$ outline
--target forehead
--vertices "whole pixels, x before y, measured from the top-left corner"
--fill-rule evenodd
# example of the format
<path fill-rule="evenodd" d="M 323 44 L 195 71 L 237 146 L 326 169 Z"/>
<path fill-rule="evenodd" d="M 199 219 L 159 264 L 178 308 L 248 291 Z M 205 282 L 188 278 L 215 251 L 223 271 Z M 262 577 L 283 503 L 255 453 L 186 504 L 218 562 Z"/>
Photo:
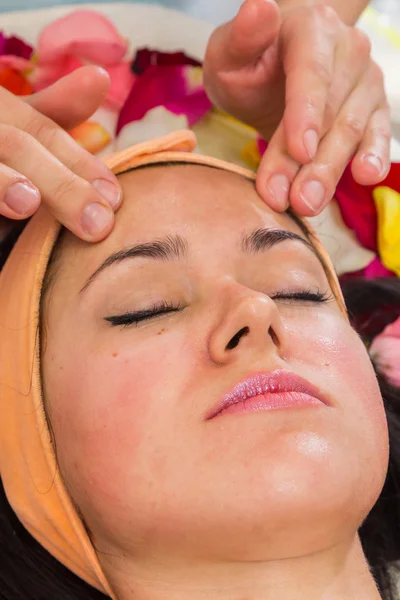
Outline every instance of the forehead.
<path fill-rule="evenodd" d="M 63 256 L 68 255 L 67 265 L 75 270 L 94 270 L 108 255 L 125 247 L 174 234 L 178 234 L 187 238 L 190 246 L 204 253 L 216 247 L 237 245 L 242 233 L 256 228 L 273 227 L 303 234 L 294 221 L 287 215 L 273 212 L 258 196 L 254 182 L 234 173 L 199 165 L 159 165 L 132 170 L 119 176 L 123 192 L 123 204 L 117 213 L 114 230 L 105 240 L 97 244 L 84 243 L 67 232 L 64 237 Z"/>
<path fill-rule="evenodd" d="M 292 226 L 291 219 L 284 215 L 280 215 L 269 209 L 257 194 L 254 182 L 240 175 L 215 168 L 191 164 L 189 165 L 162 165 L 143 168 L 123 174 L 120 179 L 126 201 L 123 209 L 128 216 L 128 220 L 135 219 L 139 229 L 149 231 L 165 226 L 170 227 L 183 221 L 188 225 L 207 226 L 211 223 L 218 225 L 223 229 L 227 220 L 231 226 L 236 223 L 243 227 L 247 221 L 252 225 L 275 225 L 285 228 Z"/>

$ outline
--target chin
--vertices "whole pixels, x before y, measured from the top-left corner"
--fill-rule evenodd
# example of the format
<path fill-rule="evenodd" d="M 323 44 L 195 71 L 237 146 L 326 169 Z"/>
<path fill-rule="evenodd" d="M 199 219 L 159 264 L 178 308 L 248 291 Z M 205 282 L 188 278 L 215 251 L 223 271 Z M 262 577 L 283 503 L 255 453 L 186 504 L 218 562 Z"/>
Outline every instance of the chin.
<path fill-rule="evenodd" d="M 276 560 L 319 551 L 330 546 L 336 545 L 356 535 L 359 528 L 379 496 L 386 476 L 387 456 L 386 452 L 371 454 L 373 447 L 368 442 L 363 446 L 357 436 L 345 431 L 339 437 L 336 428 L 322 427 L 311 431 L 304 428 L 275 436 L 273 441 L 264 435 L 262 443 L 258 440 L 241 459 L 236 459 L 234 469 L 225 463 L 221 469 L 225 474 L 234 472 L 234 479 L 230 483 L 225 476 L 219 490 L 219 497 L 224 494 L 223 510 L 215 515 L 215 532 L 219 532 L 214 541 L 214 551 L 220 546 L 221 555 L 228 553 L 231 560 Z M 214 473 L 215 478 L 221 479 L 220 473 Z M 215 497 L 214 507 L 218 505 Z"/>

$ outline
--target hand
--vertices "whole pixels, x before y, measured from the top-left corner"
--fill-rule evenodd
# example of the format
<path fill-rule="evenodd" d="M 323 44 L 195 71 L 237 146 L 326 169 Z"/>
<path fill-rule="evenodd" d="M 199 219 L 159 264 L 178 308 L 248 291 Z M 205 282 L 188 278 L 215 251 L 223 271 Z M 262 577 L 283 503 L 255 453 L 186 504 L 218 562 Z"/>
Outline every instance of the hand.
<path fill-rule="evenodd" d="M 281 14 L 274 0 L 247 0 L 232 21 L 219 27 L 210 37 L 204 68 L 206 88 L 212 100 L 224 110 L 256 128 L 270 144 L 261 162 L 257 176 L 257 189 L 264 200 L 275 210 L 282 211 L 290 204 L 298 214 L 308 216 L 318 214 L 328 203 L 347 164 L 353 157 L 352 174 L 358 182 L 365 185 L 376 184 L 384 179 L 390 167 L 390 116 L 380 69 L 371 59 L 369 39 L 359 30 L 345 25 L 331 8 L 320 4 L 292 10 Z"/>
<path fill-rule="evenodd" d="M 55 217 L 76 235 L 87 241 L 98 241 L 106 237 L 113 227 L 115 209 L 119 206 L 121 199 L 121 190 L 117 179 L 103 163 L 78 145 L 65 130 L 76 126 L 90 117 L 103 101 L 109 86 L 108 74 L 99 67 L 88 66 L 77 70 L 54 84 L 45 90 L 28 97 L 17 97 L 0 87 L 0 214 L 9 219 L 24 219 L 32 215 L 42 202 Z M 0 216 L 0 234 L 5 225 Z"/>

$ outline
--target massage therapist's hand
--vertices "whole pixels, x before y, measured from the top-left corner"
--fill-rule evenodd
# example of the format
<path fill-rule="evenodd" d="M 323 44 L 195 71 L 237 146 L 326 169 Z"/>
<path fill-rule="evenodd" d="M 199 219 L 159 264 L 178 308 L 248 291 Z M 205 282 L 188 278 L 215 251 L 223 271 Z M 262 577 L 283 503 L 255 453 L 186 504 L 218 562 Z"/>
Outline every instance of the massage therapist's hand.
<path fill-rule="evenodd" d="M 257 178 L 258 192 L 274 210 L 284 210 L 290 204 L 298 214 L 309 216 L 319 213 L 332 197 L 345 166 L 353 156 L 352 173 L 360 184 L 376 184 L 384 178 L 389 168 L 390 118 L 381 71 L 371 58 L 368 38 L 359 30 L 345 24 L 330 6 L 310 2 L 304 7 L 282 2 L 282 11 L 273 0 L 247 0 L 233 20 L 217 29 L 210 38 L 205 64 L 206 87 L 211 99 L 225 111 L 255 127 L 270 144 L 261 162 Z M 346 9 L 345 3 L 337 0 L 336 4 Z"/>
<path fill-rule="evenodd" d="M 64 129 L 69 129 L 88 119 L 103 101 L 109 86 L 108 74 L 100 68 L 90 66 L 79 69 L 43 91 L 28 97 L 17 97 L 0 87 L 0 233 L 6 222 L 1 216 L 11 219 L 24 219 L 32 215 L 42 203 L 64 225 L 82 239 L 89 241 L 100 241 L 113 229 L 114 211 L 122 201 L 120 187 L 115 177 L 103 163 L 78 145 Z"/>

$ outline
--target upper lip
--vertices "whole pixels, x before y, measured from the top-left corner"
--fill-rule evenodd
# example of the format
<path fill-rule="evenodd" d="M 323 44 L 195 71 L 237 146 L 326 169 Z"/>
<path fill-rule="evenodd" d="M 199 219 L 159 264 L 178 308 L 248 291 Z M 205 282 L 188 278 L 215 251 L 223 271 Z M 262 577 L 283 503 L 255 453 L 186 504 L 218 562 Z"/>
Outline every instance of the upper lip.
<path fill-rule="evenodd" d="M 252 375 L 236 384 L 208 414 L 206 418 L 208 420 L 213 418 L 231 405 L 242 402 L 249 398 L 263 394 L 283 392 L 301 392 L 307 394 L 316 398 L 326 405 L 328 402 L 317 388 L 307 380 L 290 371 L 282 370 L 276 370 L 270 373 L 264 372 L 259 372 Z"/>

